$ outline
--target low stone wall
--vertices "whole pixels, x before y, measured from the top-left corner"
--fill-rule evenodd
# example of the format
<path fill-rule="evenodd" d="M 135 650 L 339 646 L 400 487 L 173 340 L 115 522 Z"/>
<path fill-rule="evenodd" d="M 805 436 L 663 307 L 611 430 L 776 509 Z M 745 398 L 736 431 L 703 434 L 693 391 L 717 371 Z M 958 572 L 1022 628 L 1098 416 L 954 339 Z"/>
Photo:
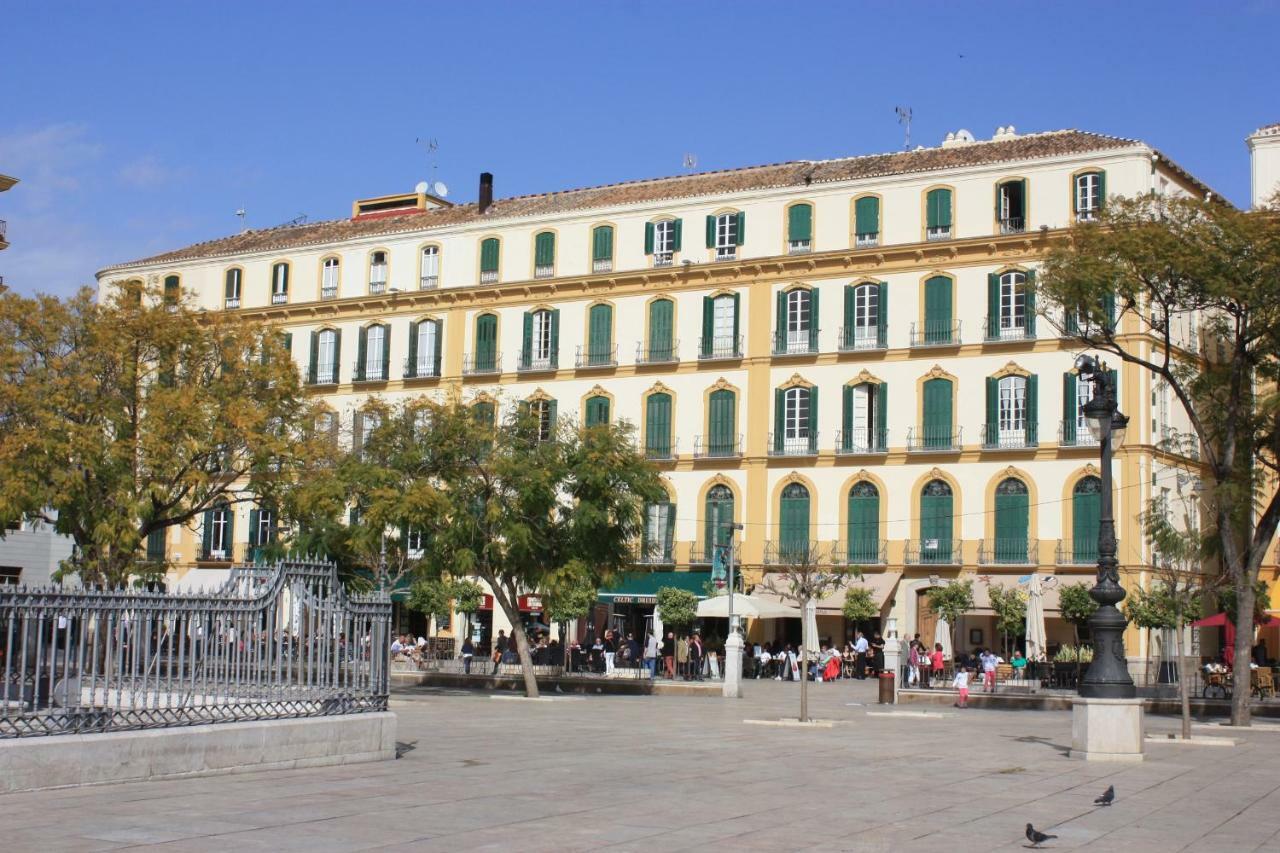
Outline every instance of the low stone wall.
<path fill-rule="evenodd" d="M 610 678 L 591 676 L 538 676 L 537 681 L 540 690 L 546 693 L 633 695 L 676 695 L 718 697 L 722 695 L 722 683 L 717 681 L 691 682 L 656 680 L 637 678 Z M 521 676 L 470 674 L 430 671 L 419 672 L 393 671 L 390 676 L 393 691 L 415 687 L 444 687 L 499 691 L 524 691 L 524 682 Z"/>
<path fill-rule="evenodd" d="M 22 738 L 0 741 L 0 793 L 64 787 L 367 762 L 395 759 L 396 749 L 396 716 L 391 712 L 219 724 L 94 734 Z"/>
<path fill-rule="evenodd" d="M 970 689 L 968 701 L 970 707 L 1006 710 L 1071 710 L 1074 695 L 1052 692 L 1028 693 L 1002 693 L 988 694 Z M 930 690 L 900 690 L 898 696 L 898 703 L 950 706 L 958 700 L 956 691 L 949 689 Z M 1193 716 L 1205 718 L 1230 716 L 1231 701 L 1191 698 L 1190 707 Z M 1177 698 L 1147 698 L 1143 699 L 1146 714 L 1181 715 L 1181 705 Z M 1252 702 L 1252 716 L 1260 718 L 1280 718 L 1280 701 L 1256 701 Z"/>

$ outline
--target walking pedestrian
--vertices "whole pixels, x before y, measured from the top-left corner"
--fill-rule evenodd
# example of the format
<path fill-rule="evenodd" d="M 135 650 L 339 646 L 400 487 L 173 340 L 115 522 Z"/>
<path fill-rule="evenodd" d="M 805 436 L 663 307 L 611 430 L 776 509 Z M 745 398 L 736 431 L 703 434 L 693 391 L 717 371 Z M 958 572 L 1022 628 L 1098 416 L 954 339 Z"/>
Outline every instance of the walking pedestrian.
<path fill-rule="evenodd" d="M 958 690 L 958 700 L 953 706 L 959 708 L 967 708 L 969 678 L 970 674 L 968 669 L 963 667 L 958 666 L 953 681 L 953 686 Z"/>
<path fill-rule="evenodd" d="M 469 636 L 464 639 L 461 649 L 461 653 L 463 664 L 464 674 L 470 674 L 470 670 L 472 659 L 474 655 L 474 648 L 471 637 Z"/>
<path fill-rule="evenodd" d="M 665 674 L 668 679 L 675 679 L 675 662 L 676 644 L 674 632 L 668 631 L 665 638 L 662 643 L 661 652 L 663 658 Z"/>
<path fill-rule="evenodd" d="M 493 642 L 493 646 L 491 655 L 493 664 L 492 675 L 498 674 L 499 665 L 507 648 L 507 641 L 504 629 L 500 629 L 498 636 Z"/>
<path fill-rule="evenodd" d="M 994 692 L 996 685 L 996 673 L 998 662 L 997 656 L 989 649 L 984 649 L 980 657 L 980 661 L 983 675 L 983 686 L 984 692 Z"/>
<path fill-rule="evenodd" d="M 854 649 L 856 656 L 856 678 L 860 680 L 864 680 L 866 676 L 867 655 L 870 647 L 867 639 L 861 631 L 857 631 L 855 636 Z"/>
<path fill-rule="evenodd" d="M 942 643 L 935 643 L 934 650 L 930 656 L 931 681 L 936 684 L 940 682 L 944 675 L 944 655 Z"/>
<path fill-rule="evenodd" d="M 646 638 L 644 652 L 644 666 L 648 673 L 649 678 L 655 678 L 656 660 L 658 656 L 659 647 L 657 639 L 651 631 L 646 633 Z"/>

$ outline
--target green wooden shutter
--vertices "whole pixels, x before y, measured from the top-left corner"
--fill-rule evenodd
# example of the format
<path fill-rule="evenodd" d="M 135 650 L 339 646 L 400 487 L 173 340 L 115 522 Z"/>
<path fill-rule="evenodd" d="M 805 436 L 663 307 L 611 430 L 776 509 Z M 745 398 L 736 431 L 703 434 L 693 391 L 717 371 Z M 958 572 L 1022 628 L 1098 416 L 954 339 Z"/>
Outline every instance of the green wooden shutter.
<path fill-rule="evenodd" d="M 938 562 L 949 562 L 952 543 L 953 515 L 953 496 L 949 494 L 941 495 L 921 495 L 921 552 L 927 560 Z M 928 540 L 936 540 L 937 545 L 930 545 Z"/>
<path fill-rule="evenodd" d="M 587 400 L 586 411 L 586 425 L 588 428 L 596 426 L 608 424 L 609 420 L 609 402 L 608 398 L 601 396 L 593 396 Z"/>
<path fill-rule="evenodd" d="M 235 518 L 234 508 L 230 505 L 225 505 L 224 508 L 226 514 L 225 541 L 225 550 L 227 555 L 227 559 L 232 559 L 234 552 L 235 534 L 234 536 Z"/>
<path fill-rule="evenodd" d="M 283 334 L 282 345 L 287 357 L 291 359 L 292 357 L 292 340 L 293 336 L 291 332 L 287 332 Z"/>
<path fill-rule="evenodd" d="M 670 454 L 671 440 L 671 397 L 664 393 L 655 393 L 647 397 L 646 412 L 646 449 L 654 456 L 665 457 Z"/>
<path fill-rule="evenodd" d="M 985 381 L 986 395 L 986 443 L 993 446 L 998 443 L 999 387 L 999 380 L 988 376 Z"/>
<path fill-rule="evenodd" d="M 995 535 L 994 552 L 998 562 L 1023 562 L 1027 559 L 1029 500 L 1028 494 L 1001 494 L 997 492 L 995 496 L 995 520 L 994 529 Z"/>
<path fill-rule="evenodd" d="M 383 325 L 383 342 L 382 363 L 383 367 L 382 378 L 385 380 L 390 378 L 390 360 L 391 338 L 391 329 L 389 325 Z"/>
<path fill-rule="evenodd" d="M 708 450 L 714 455 L 726 455 L 732 452 L 736 439 L 736 397 L 733 391 L 722 389 L 711 393 L 710 400 Z"/>
<path fill-rule="evenodd" d="M 887 446 L 887 382 L 882 382 L 877 386 L 874 400 L 876 428 L 876 434 L 872 443 L 873 447 L 878 450 L 884 450 Z"/>
<path fill-rule="evenodd" d="M 205 560 L 210 559 L 212 547 L 212 531 L 213 509 L 204 511 L 203 519 L 202 542 L 202 552 Z"/>
<path fill-rule="evenodd" d="M 1026 412 L 1026 419 L 1025 430 L 1026 442 L 1030 447 L 1038 444 L 1038 377 L 1034 374 L 1026 378 L 1026 396 L 1025 400 Z"/>
<path fill-rule="evenodd" d="M 735 244 L 739 246 L 743 245 L 745 237 L 745 211 L 740 211 L 736 213 L 737 225 L 737 230 Z"/>
<path fill-rule="evenodd" d="M 264 543 L 258 541 L 258 535 L 260 516 L 260 511 L 256 508 L 250 510 L 249 517 L 249 528 L 247 542 L 250 547 L 256 547 Z"/>
<path fill-rule="evenodd" d="M 855 338 L 854 332 L 856 317 L 856 287 L 852 285 L 845 285 L 843 289 L 843 336 L 842 345 L 851 345 Z"/>
<path fill-rule="evenodd" d="M 818 432 L 818 414 L 819 388 L 815 386 L 809 389 L 809 403 L 808 422 L 809 444 L 811 448 L 816 447 Z"/>
<path fill-rule="evenodd" d="M 237 296 L 235 285 L 236 270 L 232 269 L 227 271 L 225 275 L 224 294 L 224 299 L 231 299 Z"/>
<path fill-rule="evenodd" d="M 591 307 L 589 319 L 588 357 L 589 363 L 602 363 L 607 361 L 611 356 L 612 309 L 610 305 L 601 304 Z"/>
<path fill-rule="evenodd" d="M 1101 495 L 1099 491 L 1084 492 L 1078 491 L 1073 494 L 1072 547 L 1073 545 L 1073 562 L 1093 562 L 1097 559 L 1101 506 Z"/>
<path fill-rule="evenodd" d="M 803 558 L 809 542 L 809 508 L 810 500 L 808 496 L 786 496 L 785 491 L 781 501 L 780 524 L 780 540 L 781 552 L 784 557 Z"/>
<path fill-rule="evenodd" d="M 412 378 L 417 376 L 417 361 L 419 322 L 411 322 L 409 325 L 409 332 L 407 361 L 405 369 L 405 378 Z"/>
<path fill-rule="evenodd" d="M 363 381 L 365 378 L 365 364 L 367 353 L 367 327 L 360 327 L 358 337 L 357 362 L 355 368 L 354 381 Z"/>
<path fill-rule="evenodd" d="M 926 281 L 925 306 L 925 341 L 935 343 L 942 343 L 951 341 L 952 311 L 951 280 L 944 276 L 936 276 Z"/>
<path fill-rule="evenodd" d="M 313 330 L 310 334 L 308 377 L 308 382 L 313 385 L 317 382 L 318 372 L 318 354 L 319 332 Z"/>
<path fill-rule="evenodd" d="M 738 344 L 740 332 L 739 329 L 739 294 L 735 292 L 731 294 L 733 317 L 733 328 L 732 333 L 733 339 L 731 343 L 735 354 L 739 354 L 738 351 L 739 344 Z"/>
<path fill-rule="evenodd" d="M 593 261 L 600 261 L 611 260 L 613 256 L 613 228 L 609 226 L 598 226 L 593 233 Z"/>
<path fill-rule="evenodd" d="M 559 331 L 560 309 L 551 309 L 551 330 L 550 339 L 551 361 L 552 366 L 558 366 L 559 342 Z"/>
<path fill-rule="evenodd" d="M 1105 206 L 1106 198 L 1106 175 L 1105 171 L 1098 171 L 1098 209 L 1100 210 Z"/>
<path fill-rule="evenodd" d="M 818 350 L 819 320 L 819 292 L 816 287 L 809 291 L 810 311 L 809 342 L 810 349 L 814 351 Z"/>
<path fill-rule="evenodd" d="M 810 241 L 812 237 L 812 225 L 813 207 L 808 204 L 794 204 L 788 210 L 788 240 L 793 241 Z"/>
<path fill-rule="evenodd" d="M 842 434 L 841 449 L 848 450 L 852 448 L 854 443 L 852 434 L 853 426 L 853 412 L 854 386 L 846 385 L 842 387 Z"/>
<path fill-rule="evenodd" d="M 1027 270 L 1025 274 L 1025 328 L 1028 336 L 1036 336 L 1036 301 L 1035 270 Z"/>
<path fill-rule="evenodd" d="M 855 205 L 855 234 L 874 234 L 879 232 L 879 199 L 871 196 L 865 196 L 856 200 Z"/>
<path fill-rule="evenodd" d="M 554 436 L 558 415 L 558 404 L 557 400 L 553 399 L 547 401 L 547 416 L 549 432 Z"/>
<path fill-rule="evenodd" d="M 996 339 L 1000 337 L 1000 275 L 996 273 L 988 273 L 987 311 L 987 339 Z"/>
<path fill-rule="evenodd" d="M 481 245 L 481 272 L 497 272 L 499 267 L 499 248 L 500 246 L 498 238 L 486 238 Z"/>
<path fill-rule="evenodd" d="M 1022 215 L 1024 230 L 1031 230 L 1029 183 L 1027 179 L 1020 179 L 1021 191 Z"/>
<path fill-rule="evenodd" d="M 671 560 L 673 553 L 674 537 L 676 517 L 676 504 L 672 503 L 667 504 L 666 526 L 664 536 L 664 560 Z"/>
<path fill-rule="evenodd" d="M 650 358 L 670 358 L 672 354 L 673 330 L 673 303 L 666 299 L 660 299 L 650 303 L 649 316 L 649 352 Z"/>
<path fill-rule="evenodd" d="M 714 215 L 706 215 L 706 248 L 715 248 L 716 217 Z"/>
<path fill-rule="evenodd" d="M 521 365 L 527 368 L 531 364 L 532 354 L 533 313 L 525 311 L 523 315 L 523 336 L 521 354 Z"/>
<path fill-rule="evenodd" d="M 1077 175 L 1069 178 L 1070 190 L 1070 195 L 1073 213 L 1077 214 L 1080 212 L 1078 184 L 1083 175 Z"/>
<path fill-rule="evenodd" d="M 775 339 L 773 350 L 777 352 L 785 352 L 787 340 L 787 299 L 788 295 L 786 291 L 779 291 L 776 295 Z"/>
<path fill-rule="evenodd" d="M 775 389 L 774 402 L 774 448 L 776 452 L 781 452 L 784 445 L 785 417 L 785 391 L 782 389 Z"/>
<path fill-rule="evenodd" d="M 849 550 L 848 557 L 852 562 L 864 564 L 872 564 L 879 560 L 879 494 L 856 494 L 851 488 L 848 501 L 847 537 Z"/>
<path fill-rule="evenodd" d="M 443 328 L 443 320 L 430 322 L 435 322 L 434 351 L 433 355 L 434 375 L 438 377 L 441 375 L 442 348 Z"/>
<path fill-rule="evenodd" d="M 677 252 L 681 251 L 682 237 L 682 219 L 675 219 L 673 226 L 673 244 L 672 246 L 673 252 Z"/>
<path fill-rule="evenodd" d="M 1114 292 L 1106 292 L 1103 298 L 1103 312 L 1105 316 L 1105 321 L 1108 328 L 1114 331 L 1116 324 L 1116 297 Z"/>
<path fill-rule="evenodd" d="M 933 448 L 942 448 L 950 446 L 952 427 L 952 382 L 946 379 L 937 378 L 928 380 L 924 383 L 924 437 L 923 446 Z"/>
<path fill-rule="evenodd" d="M 333 380 L 334 384 L 340 383 L 341 363 L 341 349 L 342 335 L 341 330 L 334 330 L 334 349 L 333 372 Z"/>
<path fill-rule="evenodd" d="M 942 189 L 936 191 L 938 195 L 938 226 L 943 228 L 952 226 L 952 192 L 948 189 Z"/>
<path fill-rule="evenodd" d="M 655 225 L 651 222 L 646 222 L 644 228 L 644 255 L 652 255 L 654 250 L 654 235 Z"/>
<path fill-rule="evenodd" d="M 1063 444 L 1074 445 L 1077 437 L 1077 378 L 1074 372 L 1068 371 L 1063 374 L 1063 403 L 1062 438 Z"/>
<path fill-rule="evenodd" d="M 1122 409 L 1125 408 L 1121 397 L 1121 390 L 1118 384 L 1118 372 L 1114 369 L 1109 369 L 1107 372 L 1109 386 L 1113 391 L 1118 408 Z"/>
<path fill-rule="evenodd" d="M 535 239 L 535 266 L 550 266 L 554 264 L 555 256 L 555 236 L 553 232 L 540 232 Z"/>
<path fill-rule="evenodd" d="M 703 296 L 702 336 L 702 355 L 706 357 L 711 356 L 713 349 L 714 307 L 714 298 L 710 296 Z"/>
<path fill-rule="evenodd" d="M 484 314 L 476 318 L 476 351 L 475 366 L 479 369 L 488 370 L 494 367 L 496 355 L 496 341 L 497 319 L 495 315 L 489 314 Z"/>

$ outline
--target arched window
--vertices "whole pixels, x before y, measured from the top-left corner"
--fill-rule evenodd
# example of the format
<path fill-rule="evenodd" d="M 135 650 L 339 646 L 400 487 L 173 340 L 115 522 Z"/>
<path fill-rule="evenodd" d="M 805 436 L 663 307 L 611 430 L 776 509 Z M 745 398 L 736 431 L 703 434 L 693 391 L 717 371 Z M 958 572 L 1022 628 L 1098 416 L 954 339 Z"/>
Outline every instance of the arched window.
<path fill-rule="evenodd" d="M 475 340 L 475 353 L 473 359 L 472 372 L 479 373 L 489 373 L 497 371 L 497 317 L 493 314 L 487 313 L 479 315 L 476 319 Z"/>
<path fill-rule="evenodd" d="M 225 276 L 224 299 L 224 306 L 228 309 L 235 309 L 240 307 L 242 294 L 243 272 L 240 267 L 234 267 L 227 270 Z"/>
<path fill-rule="evenodd" d="M 926 196 L 926 239 L 930 241 L 950 239 L 952 235 L 952 191 L 947 188 L 938 188 L 929 191 Z"/>
<path fill-rule="evenodd" d="M 1027 211 L 1028 185 L 1026 179 L 1015 179 L 1000 183 L 997 187 L 997 208 L 996 213 L 1001 234 L 1016 234 L 1025 231 L 1027 223 L 1026 215 Z"/>
<path fill-rule="evenodd" d="M 789 207 L 787 211 L 788 251 L 790 255 L 811 252 L 813 228 L 813 205 L 806 203 L 799 203 Z"/>
<path fill-rule="evenodd" d="M 808 455 L 816 452 L 817 432 L 817 389 L 798 386 L 785 389 L 778 389 L 775 393 L 775 431 L 773 437 L 772 451 L 774 455 Z"/>
<path fill-rule="evenodd" d="M 925 292 L 924 331 L 923 336 L 916 336 L 917 342 L 927 345 L 943 345 L 957 343 L 954 339 L 957 333 L 953 318 L 952 280 L 946 276 L 940 275 L 929 278 L 925 283 Z"/>
<path fill-rule="evenodd" d="M 809 545 L 810 497 L 808 489 L 802 484 L 793 482 L 784 487 L 780 500 L 779 545 L 778 552 L 780 561 L 784 563 L 793 563 L 807 560 Z"/>
<path fill-rule="evenodd" d="M 1100 531 L 1101 501 L 1102 484 L 1100 478 L 1093 476 L 1087 476 L 1080 479 L 1073 488 L 1072 501 L 1072 549 L 1070 562 L 1080 564 L 1094 564 L 1098 557 L 1098 542 Z"/>
<path fill-rule="evenodd" d="M 887 387 L 886 383 L 863 382 L 852 386 L 844 386 L 842 405 L 842 431 L 836 452 L 855 453 L 883 452 L 887 445 Z"/>
<path fill-rule="evenodd" d="M 233 534 L 234 516 L 230 505 L 222 501 L 204 513 L 202 552 L 201 558 L 205 560 L 220 561 L 232 560 L 233 554 Z"/>
<path fill-rule="evenodd" d="M 379 250 L 372 253 L 370 257 L 369 278 L 369 293 L 376 295 L 386 293 L 387 284 L 387 252 Z"/>
<path fill-rule="evenodd" d="M 1027 299 L 1026 274 L 1020 271 L 1010 271 L 999 275 L 998 300 L 998 334 L 992 337 L 1009 338 L 1021 338 L 1025 336 L 1027 321 Z"/>
<path fill-rule="evenodd" d="M 847 558 L 850 564 L 859 565 L 872 565 L 880 563 L 880 495 L 875 485 L 869 481 L 863 480 L 856 483 L 850 488 L 848 499 L 847 540 L 848 545 Z"/>
<path fill-rule="evenodd" d="M 953 560 L 953 494 L 949 483 L 935 478 L 924 485 L 920 500 L 920 563 L 950 564 Z"/>
<path fill-rule="evenodd" d="M 436 377 L 440 375 L 442 348 L 441 324 L 439 320 L 428 319 L 410 324 L 409 345 L 409 354 L 406 364 L 406 378 Z"/>
<path fill-rule="evenodd" d="M 681 251 L 682 235 L 682 220 L 667 218 L 645 224 L 645 254 L 652 256 L 654 267 L 672 266 L 675 253 Z"/>
<path fill-rule="evenodd" d="M 640 562 L 651 564 L 668 564 L 673 562 L 675 518 L 675 505 L 666 500 L 646 505 L 644 530 Z"/>
<path fill-rule="evenodd" d="M 322 262 L 321 299 L 332 299 L 337 297 L 339 289 L 340 261 L 335 257 L 329 257 Z"/>
<path fill-rule="evenodd" d="M 804 288 L 795 288 L 787 291 L 780 291 L 777 296 L 777 312 L 774 348 L 774 354 L 803 353 L 817 351 L 817 292 Z"/>
<path fill-rule="evenodd" d="M 440 251 L 438 246 L 429 245 L 422 248 L 420 266 L 420 290 L 433 289 L 439 286 Z"/>
<path fill-rule="evenodd" d="M 653 459 L 672 459 L 672 398 L 668 393 L 652 393 L 646 398 L 645 449 L 647 457 Z"/>
<path fill-rule="evenodd" d="M 713 560 L 716 546 L 728 543 L 731 538 L 731 532 L 724 527 L 734 520 L 734 497 L 731 489 L 723 484 L 717 484 L 708 490 L 705 500 L 704 539 L 705 552 L 702 556 L 708 563 Z"/>
<path fill-rule="evenodd" d="M 289 278 L 289 264 L 285 262 L 278 262 L 272 266 L 272 304 L 283 304 L 288 302 Z"/>
<path fill-rule="evenodd" d="M 180 300 L 181 292 L 180 278 L 176 275 L 170 275 L 165 277 L 163 287 L 163 300 L 166 305 L 172 306 L 176 306 Z"/>
<path fill-rule="evenodd" d="M 485 238 L 481 243 L 480 260 L 480 271 L 479 282 L 483 284 L 492 283 L 498 281 L 499 269 L 500 245 L 499 239 L 495 237 Z"/>
<path fill-rule="evenodd" d="M 585 409 L 585 425 L 589 428 L 609 424 L 610 416 L 610 403 L 609 398 L 601 395 L 595 395 L 587 399 Z"/>
<path fill-rule="evenodd" d="M 997 486 L 995 496 L 995 540 L 992 554 L 996 563 L 1027 563 L 1028 556 L 1029 493 L 1026 484 L 1019 479 L 1010 477 L 1003 480 Z"/>
<path fill-rule="evenodd" d="M 312 333 L 312 353 L 310 377 L 313 384 L 337 384 L 339 374 L 340 336 L 337 330 L 325 329 Z"/>
<path fill-rule="evenodd" d="M 611 272 L 613 267 L 613 256 L 614 230 L 611 225 L 596 226 L 592 231 L 592 271 L 596 273 Z"/>
<path fill-rule="evenodd" d="M 387 325 L 375 324 L 362 329 L 359 341 L 359 351 L 357 360 L 355 381 L 385 381 L 387 377 L 387 368 L 389 357 L 390 338 Z"/>
<path fill-rule="evenodd" d="M 662 363 L 676 360 L 675 344 L 673 335 L 674 327 L 674 303 L 668 299 L 657 299 L 650 303 L 648 311 L 648 340 L 647 351 L 642 351 L 641 362 L 646 363 Z"/>
<path fill-rule="evenodd" d="M 998 381 L 998 426 L 999 436 L 1002 442 L 1015 439 L 1020 439 L 1024 436 L 1026 427 L 1026 400 L 1027 378 L 1019 375 L 1008 375 Z"/>
<path fill-rule="evenodd" d="M 708 433 L 705 454 L 712 457 L 726 457 L 735 456 L 740 453 L 739 438 L 736 427 L 736 396 L 733 391 L 726 389 L 718 389 L 710 394 L 708 414 Z"/>
<path fill-rule="evenodd" d="M 703 324 L 700 357 L 704 359 L 737 358 L 741 357 L 741 348 L 739 343 L 738 294 L 722 294 L 714 297 L 709 296 L 703 297 Z"/>
<path fill-rule="evenodd" d="M 841 336 L 840 347 L 844 350 L 876 349 L 885 347 L 887 329 L 884 318 L 886 287 L 884 283 L 868 283 L 846 286 L 844 293 L 844 328 Z"/>
<path fill-rule="evenodd" d="M 588 319 L 588 336 L 587 357 L 585 362 L 586 366 L 606 366 L 614 364 L 616 360 L 612 339 L 613 308 L 607 304 L 597 304 L 590 307 Z"/>
<path fill-rule="evenodd" d="M 707 215 L 707 247 L 715 250 L 714 259 L 718 261 L 733 260 L 737 257 L 737 248 L 743 244 L 745 229 L 745 212 L 727 212 L 716 215 Z"/>
<path fill-rule="evenodd" d="M 554 232 L 547 231 L 539 233 L 535 236 L 535 255 L 534 278 L 546 278 L 554 275 L 555 261 L 555 236 Z"/>
<path fill-rule="evenodd" d="M 524 334 L 520 370 L 552 370 L 558 367 L 558 343 L 559 309 L 539 309 L 524 314 Z"/>
<path fill-rule="evenodd" d="M 952 415 L 953 395 L 953 386 L 951 380 L 944 378 L 931 378 L 923 383 L 923 414 L 922 433 L 920 441 L 915 443 L 922 448 L 938 450 L 953 448 L 953 419 Z"/>
<path fill-rule="evenodd" d="M 1105 200 L 1105 173 L 1101 171 L 1080 174 L 1075 177 L 1073 183 L 1073 202 L 1075 214 L 1078 221 L 1089 221 L 1095 218 L 1098 210 L 1102 207 Z"/>

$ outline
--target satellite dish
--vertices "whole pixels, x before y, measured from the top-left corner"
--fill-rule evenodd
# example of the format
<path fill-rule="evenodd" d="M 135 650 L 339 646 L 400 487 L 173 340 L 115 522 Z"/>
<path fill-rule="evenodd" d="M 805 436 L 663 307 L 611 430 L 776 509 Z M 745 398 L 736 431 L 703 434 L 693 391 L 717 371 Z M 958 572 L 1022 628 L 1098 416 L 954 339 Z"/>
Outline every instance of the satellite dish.
<path fill-rule="evenodd" d="M 441 198 L 447 197 L 448 191 L 447 185 L 440 181 L 435 181 L 432 187 L 435 195 Z"/>
<path fill-rule="evenodd" d="M 415 189 L 416 194 L 427 194 L 429 191 L 429 184 L 425 181 L 421 181 L 416 184 Z"/>

